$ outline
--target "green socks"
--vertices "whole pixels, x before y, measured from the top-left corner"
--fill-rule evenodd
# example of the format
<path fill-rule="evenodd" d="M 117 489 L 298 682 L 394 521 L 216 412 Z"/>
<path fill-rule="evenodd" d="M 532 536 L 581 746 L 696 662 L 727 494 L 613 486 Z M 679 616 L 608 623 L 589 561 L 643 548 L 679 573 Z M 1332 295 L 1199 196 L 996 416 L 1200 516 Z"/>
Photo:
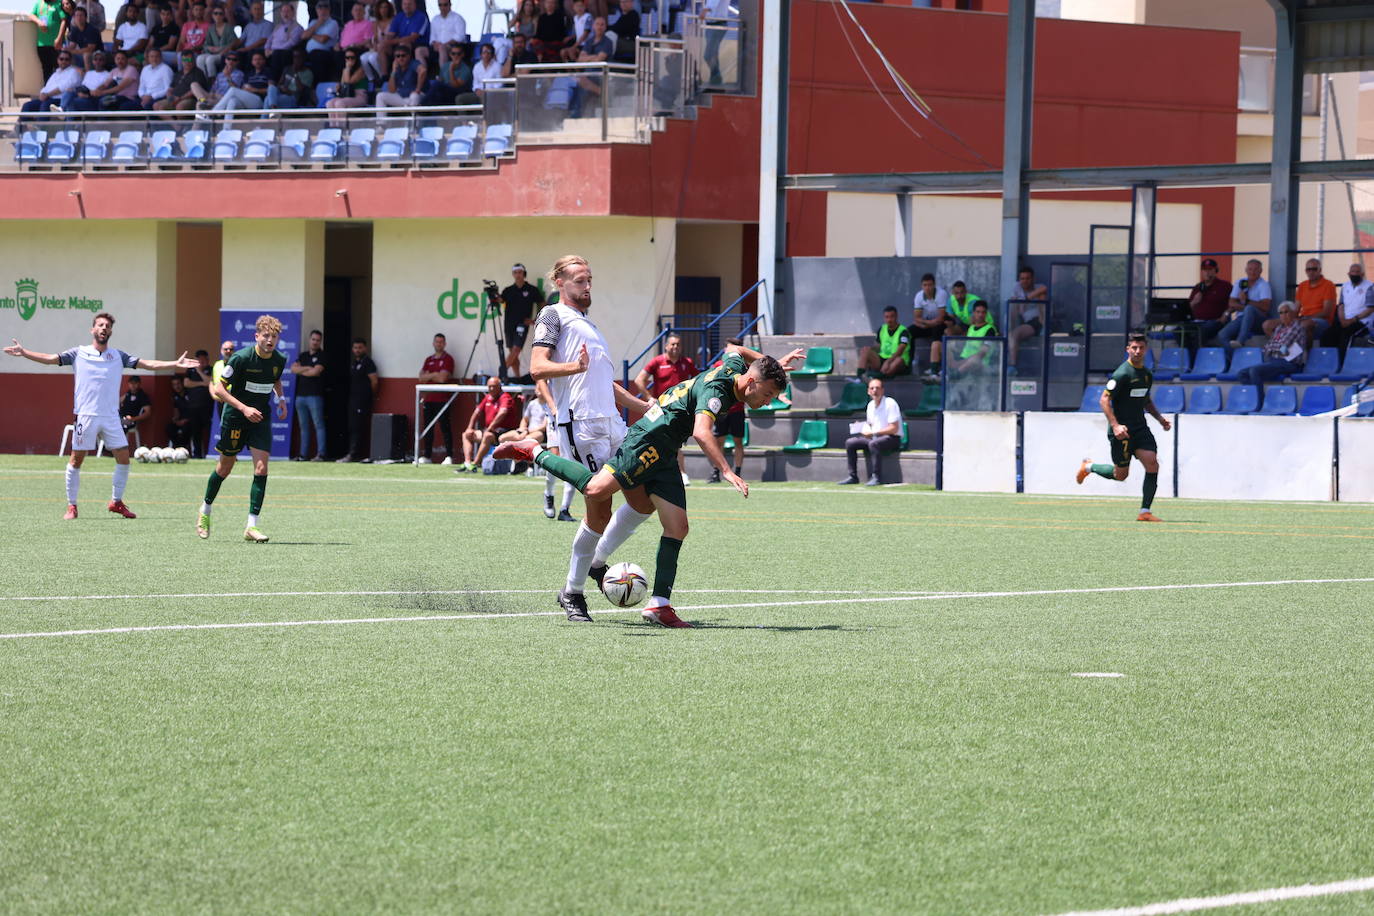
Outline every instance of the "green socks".
<path fill-rule="evenodd" d="M 226 478 L 219 476 L 216 470 L 212 470 L 207 482 L 204 498 L 205 505 L 212 505 L 223 483 Z"/>
<path fill-rule="evenodd" d="M 1158 473 L 1146 473 L 1144 479 L 1143 490 L 1142 511 L 1147 511 L 1151 508 L 1152 502 L 1157 490 L 1158 477 Z"/>
<path fill-rule="evenodd" d="M 1091 472 L 1104 478 L 1114 480 L 1114 466 L 1110 464 L 1096 463 L 1090 466 Z"/>
<path fill-rule="evenodd" d="M 683 541 L 663 535 L 660 539 L 656 562 L 652 596 L 656 598 L 670 599 L 676 576 L 679 556 Z"/>
<path fill-rule="evenodd" d="M 593 473 L 580 463 L 564 457 L 558 456 L 547 450 L 543 450 L 535 458 L 535 464 L 557 477 L 569 483 L 578 490 L 584 492 L 587 485 L 593 477 Z"/>
<path fill-rule="evenodd" d="M 250 514 L 256 516 L 260 514 L 265 495 L 267 484 L 267 475 L 253 475 L 250 491 Z"/>

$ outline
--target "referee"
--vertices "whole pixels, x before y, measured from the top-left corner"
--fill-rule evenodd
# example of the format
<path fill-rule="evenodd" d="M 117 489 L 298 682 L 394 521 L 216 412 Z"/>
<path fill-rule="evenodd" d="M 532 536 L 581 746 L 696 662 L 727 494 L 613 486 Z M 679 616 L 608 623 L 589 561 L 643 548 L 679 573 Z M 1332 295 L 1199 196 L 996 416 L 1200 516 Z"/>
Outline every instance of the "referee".
<path fill-rule="evenodd" d="M 509 378 L 514 379 L 520 376 L 520 359 L 529 329 L 533 325 L 536 312 L 545 304 L 544 294 L 539 288 L 526 282 L 526 270 L 523 264 L 517 263 L 512 266 L 513 283 L 501 291 L 501 299 L 504 306 L 504 330 L 507 347 L 506 365 Z"/>

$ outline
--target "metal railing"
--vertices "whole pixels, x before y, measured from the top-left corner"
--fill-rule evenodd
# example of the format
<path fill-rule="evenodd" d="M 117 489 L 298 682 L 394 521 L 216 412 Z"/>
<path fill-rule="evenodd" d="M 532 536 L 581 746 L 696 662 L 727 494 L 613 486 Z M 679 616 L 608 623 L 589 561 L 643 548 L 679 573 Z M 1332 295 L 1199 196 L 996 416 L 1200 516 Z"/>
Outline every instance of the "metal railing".
<path fill-rule="evenodd" d="M 765 280 L 759 280 L 721 312 L 701 317 L 711 318 L 705 324 L 697 326 L 677 324 L 671 319 L 665 323 L 660 317 L 660 331 L 635 357 L 623 361 L 623 382 L 627 387 L 630 382 L 632 369 L 651 352 L 660 351 L 663 341 L 671 334 L 700 334 L 700 342 L 694 351 L 701 356 L 700 369 L 709 366 L 723 354 L 723 347 L 712 344 L 712 338 L 719 335 L 723 320 L 731 316 L 744 301 L 764 284 Z M 757 334 L 756 328 L 761 324 L 763 314 L 755 314 L 744 320 L 746 313 L 740 312 L 734 316 L 740 319 L 740 328 L 733 336 L 743 337 Z"/>
<path fill-rule="evenodd" d="M 523 144 L 561 144 L 595 142 L 620 142 L 643 143 L 649 140 L 650 124 L 640 116 L 637 86 L 636 64 L 596 63 L 531 64 L 516 66 L 514 76 L 506 81 L 514 90 L 514 114 Z"/>

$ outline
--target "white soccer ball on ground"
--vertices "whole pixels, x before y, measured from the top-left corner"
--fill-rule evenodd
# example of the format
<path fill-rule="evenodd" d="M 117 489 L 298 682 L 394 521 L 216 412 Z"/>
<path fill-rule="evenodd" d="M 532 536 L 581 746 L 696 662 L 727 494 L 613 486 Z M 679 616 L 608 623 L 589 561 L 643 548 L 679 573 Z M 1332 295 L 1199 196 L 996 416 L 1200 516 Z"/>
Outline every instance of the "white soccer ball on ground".
<path fill-rule="evenodd" d="M 134 450 L 133 456 L 135 460 L 141 463 L 147 463 L 150 459 L 149 455 L 150 449 L 144 446 L 140 446 Z"/>
<path fill-rule="evenodd" d="M 173 456 L 176 463 L 186 463 L 189 458 L 189 451 L 184 447 L 178 447 L 174 449 L 174 454 Z"/>
<path fill-rule="evenodd" d="M 623 562 L 609 566 L 601 585 L 602 592 L 613 605 L 625 608 L 636 606 L 645 600 L 648 590 L 648 583 L 644 571 L 635 563 Z"/>
<path fill-rule="evenodd" d="M 160 461 L 164 463 L 171 463 L 173 460 L 173 449 L 166 447 L 161 447 L 157 449 Z"/>
<path fill-rule="evenodd" d="M 150 463 L 160 463 L 161 461 L 160 449 L 156 447 L 152 447 L 147 450 L 148 454 L 146 460 Z"/>

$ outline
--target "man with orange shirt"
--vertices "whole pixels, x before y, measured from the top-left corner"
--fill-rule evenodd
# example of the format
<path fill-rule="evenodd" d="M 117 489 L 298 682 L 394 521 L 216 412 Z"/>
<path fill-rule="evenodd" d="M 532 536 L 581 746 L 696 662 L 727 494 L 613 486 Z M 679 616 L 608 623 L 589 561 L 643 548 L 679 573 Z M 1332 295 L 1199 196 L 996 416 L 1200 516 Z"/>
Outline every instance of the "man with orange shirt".
<path fill-rule="evenodd" d="M 1321 261 L 1314 258 L 1307 260 L 1305 267 L 1307 280 L 1298 284 L 1295 296 L 1299 309 L 1298 318 L 1304 329 L 1306 337 L 1306 349 L 1310 349 L 1313 339 L 1319 339 L 1329 329 L 1336 306 L 1337 294 L 1334 283 L 1321 274 Z M 1262 326 L 1266 335 L 1272 335 L 1279 321 L 1272 319 L 1264 322 Z"/>

